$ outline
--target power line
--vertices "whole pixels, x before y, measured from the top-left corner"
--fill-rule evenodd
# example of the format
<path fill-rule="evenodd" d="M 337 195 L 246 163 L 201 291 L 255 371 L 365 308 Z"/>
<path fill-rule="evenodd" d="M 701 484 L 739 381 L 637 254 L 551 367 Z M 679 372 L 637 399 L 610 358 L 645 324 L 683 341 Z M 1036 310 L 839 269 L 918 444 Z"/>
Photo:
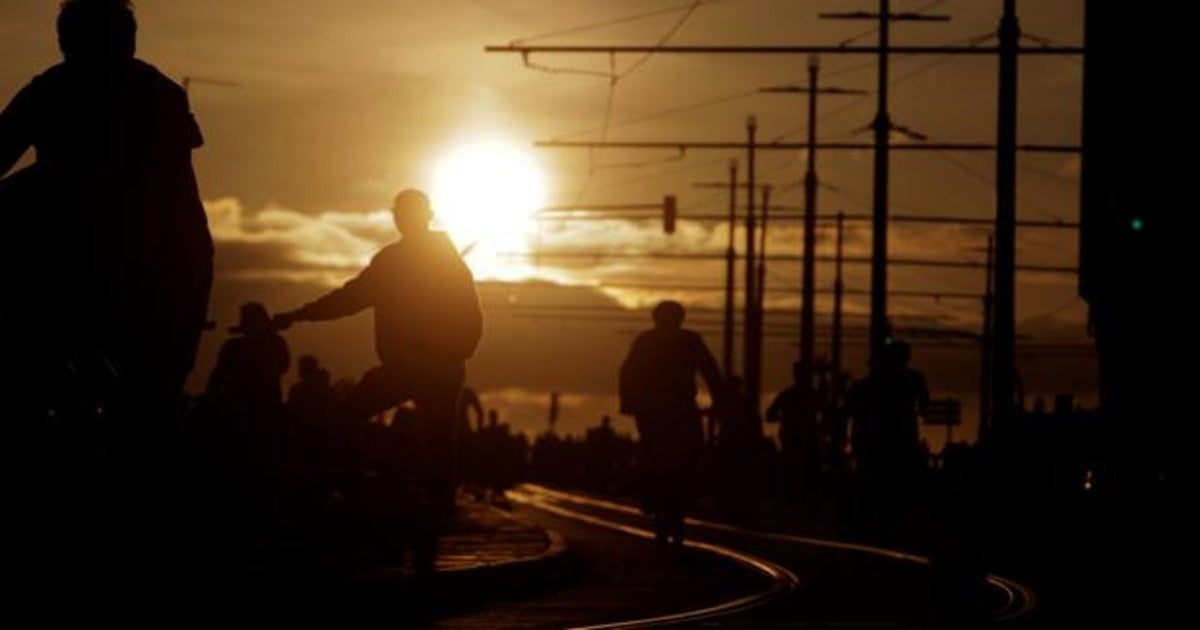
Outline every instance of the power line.
<path fill-rule="evenodd" d="M 687 2 L 649 11 L 582 25 L 560 29 L 518 39 L 512 40 L 511 44 L 518 44 L 578 33 L 638 21 L 652 17 L 674 13 L 687 9 L 695 4 L 714 4 L 726 0 L 701 0 L 697 2 L 691 0 Z"/>
<path fill-rule="evenodd" d="M 749 148 L 745 142 L 721 141 L 686 141 L 682 140 L 648 141 L 595 141 L 544 140 L 533 143 L 538 148 L 570 148 L 583 149 L 600 148 L 673 150 L 677 151 L 698 150 L 733 150 Z M 977 142 L 958 142 L 954 143 L 923 142 L 919 143 L 888 143 L 889 150 L 925 152 L 951 151 L 958 152 L 983 152 L 996 150 L 996 144 Z M 1025 143 L 1016 146 L 1017 151 L 1032 153 L 1077 154 L 1082 150 L 1077 145 Z M 848 142 L 823 142 L 816 146 L 817 150 L 858 151 L 874 147 L 874 143 Z M 755 150 L 778 151 L 794 151 L 807 148 L 807 143 L 781 142 L 755 143 Z"/>
<path fill-rule="evenodd" d="M 744 90 L 735 93 L 731 93 L 637 116 L 616 121 L 610 124 L 610 128 L 630 125 L 707 108 L 747 98 L 758 94 L 758 90 Z M 553 136 L 554 140 L 574 137 L 601 131 L 603 128 L 596 127 Z"/>
<path fill-rule="evenodd" d="M 516 45 L 485 45 L 485 52 L 496 53 L 514 53 L 524 55 L 540 53 L 595 54 L 611 55 L 652 53 L 659 54 L 687 54 L 691 55 L 720 54 L 768 55 L 819 54 L 877 55 L 878 46 L 797 45 L 728 45 L 724 46 L 702 45 L 670 46 L 618 45 L 556 45 L 538 46 Z M 959 47 L 939 45 L 890 46 L 891 55 L 934 55 L 995 56 L 1001 51 L 998 46 Z M 1018 47 L 1017 54 L 1048 57 L 1082 55 L 1085 51 L 1082 46 L 1058 46 L 1054 47 Z"/>
<path fill-rule="evenodd" d="M 620 81 L 633 73 L 652 57 L 653 52 L 647 52 L 622 72 L 618 72 L 616 68 L 616 55 L 609 55 L 609 76 L 605 108 L 601 126 L 601 139 L 607 140 L 611 125 L 615 102 L 617 86 Z M 695 0 L 685 11 L 678 21 L 658 40 L 656 47 L 661 46 L 674 37 L 705 0 Z M 589 150 L 589 168 L 582 187 L 576 198 L 577 202 L 582 199 L 588 192 L 597 168 L 596 154 L 599 150 Z M 529 66 L 528 55 L 524 59 Z"/>
<path fill-rule="evenodd" d="M 689 252 L 658 252 L 640 253 L 618 252 L 556 251 L 542 250 L 535 252 L 506 252 L 498 255 L 507 258 L 552 258 L 587 261 L 640 259 L 654 260 L 724 261 L 725 253 Z M 960 261 L 905 258 L 888 258 L 887 265 L 968 270 L 983 269 L 987 267 L 987 263 L 976 261 Z M 1078 274 L 1078 268 L 1073 266 L 1033 264 L 1016 265 L 1018 271 L 1038 273 L 1073 275 Z M 779 262 L 799 262 L 803 256 L 792 254 L 771 254 L 765 260 Z M 843 263 L 853 265 L 871 265 L 871 257 L 844 257 Z M 834 256 L 817 256 L 816 259 L 822 262 L 836 262 Z"/>
<path fill-rule="evenodd" d="M 695 0 L 685 11 L 676 23 L 661 37 L 655 45 L 656 48 L 664 45 L 674 37 L 682 28 L 695 12 L 704 2 L 704 0 Z M 653 55 L 655 51 L 648 51 L 617 76 L 617 80 L 623 79 L 629 76 L 647 62 Z"/>

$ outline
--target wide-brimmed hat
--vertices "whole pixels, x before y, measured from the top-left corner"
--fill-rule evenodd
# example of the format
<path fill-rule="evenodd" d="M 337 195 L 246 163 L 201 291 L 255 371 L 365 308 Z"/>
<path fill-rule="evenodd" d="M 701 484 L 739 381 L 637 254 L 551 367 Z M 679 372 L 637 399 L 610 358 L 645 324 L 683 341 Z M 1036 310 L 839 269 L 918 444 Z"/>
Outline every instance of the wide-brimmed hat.
<path fill-rule="evenodd" d="M 248 302 L 240 306 L 240 320 L 238 324 L 230 328 L 230 334 L 242 334 L 269 331 L 273 329 L 270 316 L 264 305 L 258 302 Z"/>

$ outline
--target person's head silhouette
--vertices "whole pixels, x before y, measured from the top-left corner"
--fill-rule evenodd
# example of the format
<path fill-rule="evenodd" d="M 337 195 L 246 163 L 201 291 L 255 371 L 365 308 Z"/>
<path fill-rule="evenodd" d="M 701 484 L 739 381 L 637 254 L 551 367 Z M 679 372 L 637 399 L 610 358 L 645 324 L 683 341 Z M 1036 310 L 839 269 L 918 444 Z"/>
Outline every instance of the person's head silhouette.
<path fill-rule="evenodd" d="M 402 235 L 407 236 L 426 232 L 433 215 L 430 201 L 426 194 L 416 189 L 405 189 L 398 194 L 393 203 L 392 209 L 395 225 Z"/>
<path fill-rule="evenodd" d="M 136 51 L 136 41 L 137 23 L 129 0 L 64 0 L 57 22 L 59 45 L 66 61 L 71 64 L 92 63 L 104 63 L 132 58 Z"/>
<path fill-rule="evenodd" d="M 686 314 L 684 307 L 678 302 L 670 300 L 666 300 L 659 303 L 653 310 L 652 317 L 656 328 L 663 329 L 677 330 L 681 328 L 685 318 Z"/>
<path fill-rule="evenodd" d="M 316 380 L 321 369 L 318 358 L 313 355 L 303 355 L 298 362 L 298 368 L 299 376 L 301 381 L 312 381 Z"/>
<path fill-rule="evenodd" d="M 244 303 L 240 308 L 240 322 L 229 330 L 232 334 L 255 335 L 271 333 L 274 329 L 272 325 L 270 316 L 267 310 L 261 303 L 255 302 Z"/>
<path fill-rule="evenodd" d="M 911 359 L 911 347 L 907 342 L 896 340 L 888 348 L 888 355 L 892 366 L 896 368 L 903 368 L 907 367 Z"/>

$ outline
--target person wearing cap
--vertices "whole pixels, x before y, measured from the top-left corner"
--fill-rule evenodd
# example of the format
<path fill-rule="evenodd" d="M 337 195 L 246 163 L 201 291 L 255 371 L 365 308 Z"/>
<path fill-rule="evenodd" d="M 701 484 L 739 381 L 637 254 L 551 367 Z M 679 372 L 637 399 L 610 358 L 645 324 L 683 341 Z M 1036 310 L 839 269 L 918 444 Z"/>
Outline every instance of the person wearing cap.
<path fill-rule="evenodd" d="M 419 190 L 409 189 L 400 192 L 392 205 L 393 217 L 402 239 L 383 248 L 360 273 L 343 286 L 294 311 L 278 314 L 273 321 L 281 331 L 298 322 L 330 321 L 374 309 L 375 347 L 381 366 L 368 372 L 350 395 L 349 404 L 362 420 L 407 402 L 415 404 L 426 464 L 426 489 L 433 521 L 444 527 L 453 516 L 454 473 L 457 454 L 456 409 L 465 377 L 465 362 L 473 355 L 482 335 L 482 314 L 473 276 L 446 233 L 429 229 L 433 213 L 428 197 Z M 432 549 L 418 549 L 418 566 L 432 567 Z"/>

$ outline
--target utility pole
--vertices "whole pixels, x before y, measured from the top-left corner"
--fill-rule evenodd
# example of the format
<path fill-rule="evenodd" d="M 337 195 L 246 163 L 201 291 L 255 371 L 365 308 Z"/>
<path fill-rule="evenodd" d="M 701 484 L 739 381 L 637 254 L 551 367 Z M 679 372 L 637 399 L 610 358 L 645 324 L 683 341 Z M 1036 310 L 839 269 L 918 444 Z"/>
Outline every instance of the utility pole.
<path fill-rule="evenodd" d="M 803 261 L 801 267 L 802 300 L 800 330 L 800 362 L 805 367 L 804 382 L 812 383 L 811 374 L 814 364 L 815 345 L 814 332 L 815 304 L 815 258 L 818 180 L 816 176 L 818 100 L 818 95 L 864 95 L 865 91 L 833 87 L 823 88 L 819 85 L 819 58 L 813 54 L 808 61 L 809 82 L 807 86 L 787 86 L 764 88 L 760 92 L 803 94 L 808 96 L 808 111 L 807 166 L 804 181 L 804 192 L 805 196 L 804 215 Z"/>
<path fill-rule="evenodd" d="M 729 232 L 726 253 L 726 261 L 723 342 L 723 373 L 726 378 L 734 372 L 734 340 L 736 251 L 735 247 L 737 195 L 738 187 L 738 164 L 735 158 L 729 162 L 729 193 L 728 226 Z"/>
<path fill-rule="evenodd" d="M 1015 0 L 1004 0 L 999 35 L 999 95 L 996 164 L 995 285 L 992 386 L 991 390 L 992 426 L 1001 430 L 1010 427 L 1015 417 L 1015 380 L 1016 376 L 1015 353 L 1016 175 L 1017 96 L 1018 84 L 1018 51 L 1020 32 Z"/>
<path fill-rule="evenodd" d="M 993 312 L 994 236 L 989 233 L 987 243 L 987 268 L 985 278 L 984 293 L 982 299 L 983 312 L 981 338 L 980 413 L 978 438 L 980 443 L 987 443 L 990 438 L 991 397 L 993 360 Z"/>
<path fill-rule="evenodd" d="M 804 183 L 805 191 L 804 237 L 801 281 L 804 293 L 802 298 L 800 343 L 801 361 L 803 365 L 805 388 L 812 388 L 812 373 L 814 368 L 815 264 L 817 182 L 816 167 L 817 115 L 817 103 L 819 72 L 819 60 L 814 56 L 809 59 L 808 139 L 807 166 Z"/>
<path fill-rule="evenodd" d="M 875 144 L 872 235 L 871 296 L 869 347 L 871 356 L 881 351 L 884 345 L 888 327 L 887 306 L 888 274 L 887 260 L 888 244 L 889 158 L 891 123 L 888 104 L 890 25 L 891 21 L 889 0 L 880 0 L 877 102 L 877 111 L 874 126 Z M 874 360 L 870 362 L 873 371 L 881 362 Z"/>
<path fill-rule="evenodd" d="M 755 311 L 757 296 L 755 266 L 756 211 L 755 207 L 756 147 L 757 118 L 751 115 L 746 121 L 747 141 L 746 147 L 748 164 L 747 175 L 746 255 L 745 276 L 745 297 L 743 343 L 744 376 L 746 380 L 748 393 L 757 412 L 759 399 L 756 394 L 759 385 L 755 368 L 756 362 L 754 350 L 757 327 L 757 315 Z"/>
<path fill-rule="evenodd" d="M 764 348 L 764 334 L 766 273 L 768 260 L 767 245 L 771 190 L 771 186 L 763 186 L 762 191 L 762 219 L 760 229 L 760 248 L 758 266 L 755 314 L 756 327 L 755 334 L 755 362 L 754 366 L 756 381 L 756 387 L 751 394 L 756 413 L 761 402 L 763 352 Z"/>
<path fill-rule="evenodd" d="M 844 233 L 844 215 L 839 213 L 837 222 L 834 297 L 831 348 L 831 368 L 836 395 L 840 395 L 844 388 L 845 384 L 841 382 L 842 368 L 842 326 L 843 302 L 845 290 L 843 279 Z"/>
<path fill-rule="evenodd" d="M 893 14 L 890 10 L 890 0 L 880 0 L 878 13 L 859 12 L 824 14 L 825 18 L 857 20 L 878 20 L 877 75 L 877 112 L 873 123 L 874 135 L 874 166 L 872 244 L 870 334 L 870 348 L 872 355 L 882 350 L 888 335 L 887 297 L 888 291 L 888 208 L 889 202 L 890 136 L 893 127 L 889 111 L 889 57 L 893 51 L 890 41 L 890 26 L 893 21 L 946 21 L 949 17 L 904 13 Z M 872 367 L 879 362 L 871 361 Z"/>

